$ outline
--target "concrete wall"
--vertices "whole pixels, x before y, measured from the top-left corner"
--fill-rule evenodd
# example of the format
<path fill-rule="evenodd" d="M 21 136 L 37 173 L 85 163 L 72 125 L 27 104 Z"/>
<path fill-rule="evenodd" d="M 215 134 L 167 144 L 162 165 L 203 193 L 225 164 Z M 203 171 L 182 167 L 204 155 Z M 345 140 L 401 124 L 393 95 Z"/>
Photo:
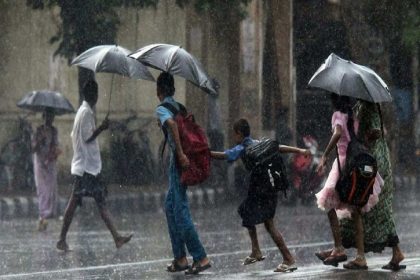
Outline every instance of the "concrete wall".
<path fill-rule="evenodd" d="M 39 11 L 26 7 L 26 1 L 0 0 L 0 147 L 15 134 L 17 127 L 17 117 L 28 113 L 16 107 L 16 103 L 29 91 L 46 88 L 59 91 L 70 100 L 74 107 L 78 108 L 78 93 L 77 68 L 68 66 L 66 59 L 52 56 L 58 44 L 51 45 L 48 41 L 56 32 L 60 21 L 58 9 Z M 150 43 L 168 43 L 184 46 L 200 59 L 210 75 L 217 78 L 221 82 L 220 97 L 222 112 L 222 128 L 226 135 L 230 128 L 229 114 L 228 69 L 227 53 L 222 51 L 219 43 L 212 36 L 211 18 L 197 15 L 191 8 L 183 10 L 177 7 L 174 0 L 161 0 L 157 9 L 119 9 L 118 14 L 121 21 L 116 43 L 133 51 Z M 100 95 L 97 106 L 97 119 L 99 123 L 106 114 L 110 92 L 112 91 L 111 109 L 110 119 L 122 119 L 133 113 L 137 114 L 143 121 L 153 121 L 146 128 L 156 155 L 162 136 L 154 121 L 153 112 L 158 103 L 153 82 L 132 80 L 115 75 L 112 83 L 112 74 L 98 72 L 96 76 L 99 86 Z M 241 36 L 241 81 L 244 85 L 240 100 L 234 100 L 240 104 L 240 115 L 250 119 L 256 135 L 260 134 L 261 69 L 262 7 L 260 1 L 253 1 L 249 7 L 249 18 L 245 20 L 240 28 Z M 207 98 L 204 93 L 180 78 L 175 78 L 177 92 L 175 97 L 180 101 L 186 103 L 190 110 L 196 114 L 198 122 L 206 128 L 208 119 L 207 114 Z M 59 157 L 60 172 L 65 176 L 69 174 L 69 167 L 72 155 L 70 136 L 74 115 L 57 116 L 55 123 L 64 154 Z M 110 133 L 106 132 L 100 139 L 101 148 L 105 151 L 109 149 Z M 33 129 L 40 124 L 42 117 L 38 114 L 29 116 Z M 158 71 L 151 71 L 156 78 Z M 251 110 L 243 108 L 251 106 Z"/>
<path fill-rule="evenodd" d="M 15 134 L 17 127 L 17 115 L 24 116 L 27 112 L 16 107 L 16 103 L 29 91 L 40 89 L 49 89 L 58 91 L 68 98 L 76 109 L 78 106 L 78 97 L 77 68 L 68 66 L 66 59 L 51 56 L 57 48 L 57 44 L 51 45 L 48 41 L 56 33 L 59 20 L 59 9 L 39 11 L 27 8 L 24 1 L 1 0 L 0 5 L 0 117 L 0 145 L 2 145 Z M 138 10 L 134 9 L 122 9 L 118 11 L 121 21 L 117 41 L 121 45 L 133 51 L 147 44 L 161 42 L 181 45 L 185 45 L 185 12 L 174 5 L 176 1 L 161 1 L 157 9 Z M 110 119 L 117 119 L 125 117 L 132 112 L 145 119 L 153 118 L 154 109 L 158 103 L 153 82 L 132 80 L 116 75 L 112 84 L 112 74 L 99 73 L 96 75 L 99 86 L 100 95 L 97 106 L 97 117 L 100 122 L 107 110 L 109 95 L 112 89 L 111 112 Z M 59 159 L 60 170 L 68 171 L 72 155 L 71 144 L 69 136 L 73 122 L 74 114 L 56 117 L 55 124 L 59 132 L 59 137 L 64 153 Z M 156 125 L 148 127 L 153 146 L 153 150 L 157 150 L 161 135 Z M 176 77 L 177 97 L 183 102 L 185 98 L 185 81 Z M 42 117 L 38 114 L 29 117 L 34 129 L 40 122 Z M 113 136 L 100 137 L 103 149 L 107 149 L 107 141 Z M 153 75 L 157 78 L 158 72 L 154 70 Z"/>

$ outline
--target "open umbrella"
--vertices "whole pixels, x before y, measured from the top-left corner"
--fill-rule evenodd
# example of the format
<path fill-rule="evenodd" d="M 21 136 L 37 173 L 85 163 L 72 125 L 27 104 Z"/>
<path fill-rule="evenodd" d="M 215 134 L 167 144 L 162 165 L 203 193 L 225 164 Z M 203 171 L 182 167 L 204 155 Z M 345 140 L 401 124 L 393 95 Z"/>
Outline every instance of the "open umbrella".
<path fill-rule="evenodd" d="M 133 58 L 150 67 L 175 75 L 181 76 L 206 92 L 213 95 L 217 95 L 217 89 L 212 79 L 210 79 L 198 60 L 184 49 L 178 46 L 167 44 L 152 44 L 144 47 L 129 55 L 129 57 Z"/>
<path fill-rule="evenodd" d="M 337 94 L 365 100 L 373 103 L 388 102 L 393 101 L 386 83 L 371 69 L 341 58 L 333 53 L 332 53 L 319 68 L 312 77 L 309 82 L 309 86 L 326 90 Z"/>
<path fill-rule="evenodd" d="M 38 91 L 33 91 L 25 95 L 17 104 L 17 106 L 24 109 L 28 109 L 37 112 L 43 112 L 47 108 L 53 109 L 56 115 L 60 115 L 68 113 L 74 113 L 75 111 L 71 104 L 63 95 L 58 92 L 47 90 L 42 90 Z"/>
<path fill-rule="evenodd" d="M 147 67 L 140 63 L 127 57 L 127 55 L 131 53 L 129 50 L 117 45 L 98 45 L 87 50 L 78 56 L 72 61 L 71 65 L 74 65 L 89 69 L 95 72 L 102 72 L 119 74 L 126 77 L 137 79 L 142 79 L 151 81 L 155 81 L 154 78 L 147 68 Z"/>
<path fill-rule="evenodd" d="M 98 45 L 87 50 L 78 56 L 72 61 L 71 65 L 75 65 L 81 67 L 89 69 L 97 73 L 100 72 L 116 74 L 135 79 L 142 79 L 151 81 L 155 81 L 154 78 L 145 65 L 144 65 L 139 62 L 128 57 L 131 51 L 120 46 L 114 45 Z M 108 107 L 108 111 L 107 115 L 109 114 L 110 108 L 114 76 L 112 76 Z"/>

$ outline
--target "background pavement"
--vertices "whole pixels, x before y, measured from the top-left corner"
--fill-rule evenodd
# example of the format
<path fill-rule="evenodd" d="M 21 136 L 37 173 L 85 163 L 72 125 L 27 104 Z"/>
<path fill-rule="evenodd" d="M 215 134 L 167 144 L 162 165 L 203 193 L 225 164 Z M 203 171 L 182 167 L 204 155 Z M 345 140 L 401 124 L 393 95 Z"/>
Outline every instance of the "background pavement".
<path fill-rule="evenodd" d="M 170 274 L 165 271 L 166 264 L 171 261 L 172 256 L 164 211 L 159 207 L 151 211 L 125 205 L 125 211 L 112 211 L 117 228 L 123 233 L 135 233 L 129 244 L 117 250 L 114 245 L 110 234 L 99 217 L 98 211 L 85 203 L 83 207 L 77 210 L 74 221 L 70 228 L 68 242 L 73 251 L 66 253 L 58 252 L 55 248 L 62 220 L 50 220 L 47 231 L 41 233 L 36 230 L 37 225 L 36 212 L 30 217 L 9 218 L 0 222 L 0 279 L 160 279 L 285 279 L 420 279 L 420 199 L 419 184 L 412 186 L 406 184 L 401 186 L 395 191 L 394 211 L 402 249 L 406 257 L 403 263 L 407 265 L 407 270 L 396 273 L 382 270 L 381 266 L 387 263 L 391 256 L 391 249 L 387 249 L 381 254 L 367 254 L 369 271 L 351 271 L 324 265 L 314 256 L 314 252 L 331 246 L 331 234 L 326 215 L 313 204 L 305 206 L 300 204 L 287 206 L 280 201 L 277 211 L 275 222 L 296 259 L 299 268 L 296 272 L 288 274 L 273 273 L 273 269 L 281 262 L 281 256 L 263 226 L 258 226 L 260 245 L 263 252 L 267 257 L 265 261 L 247 266 L 241 265 L 242 261 L 250 252 L 250 244 L 247 232 L 241 225 L 236 210 L 240 200 L 226 196 L 223 192 L 214 196 L 225 200 L 215 199 L 214 204 L 203 197 L 202 208 L 196 201 L 192 201 L 195 206 L 192 212 L 199 235 L 213 264 L 212 268 L 197 277 L 187 277 L 182 273 Z M 150 196 L 148 200 L 144 197 L 142 203 L 156 204 L 157 199 Z M 194 196 L 199 189 L 191 189 L 192 200 L 199 199 Z M 355 250 L 347 250 L 350 259 L 355 256 Z"/>

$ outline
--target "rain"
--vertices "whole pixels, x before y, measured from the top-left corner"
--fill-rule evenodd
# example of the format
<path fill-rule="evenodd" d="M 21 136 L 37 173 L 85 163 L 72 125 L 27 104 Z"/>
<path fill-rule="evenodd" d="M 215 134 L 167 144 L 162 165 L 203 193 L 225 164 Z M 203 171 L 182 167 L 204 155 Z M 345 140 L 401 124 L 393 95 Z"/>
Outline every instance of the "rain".
<path fill-rule="evenodd" d="M 0 0 L 0 224 L 0 279 L 420 279 L 420 211 L 420 111 L 419 107 L 420 7 L 418 0 L 310 0 L 134 0 L 114 1 Z"/>

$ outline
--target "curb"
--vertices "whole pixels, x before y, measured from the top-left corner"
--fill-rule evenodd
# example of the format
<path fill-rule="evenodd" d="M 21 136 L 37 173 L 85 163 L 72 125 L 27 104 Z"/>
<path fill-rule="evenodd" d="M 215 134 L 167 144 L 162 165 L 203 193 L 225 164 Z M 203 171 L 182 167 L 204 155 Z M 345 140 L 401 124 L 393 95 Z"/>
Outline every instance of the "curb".
<path fill-rule="evenodd" d="M 141 211 L 143 212 L 163 210 L 166 192 L 144 192 L 140 193 L 129 193 L 121 195 L 110 195 L 107 199 L 107 205 L 111 212 L 136 212 Z M 38 197 L 18 196 L 20 197 L 4 197 L 0 198 L 0 220 L 8 220 L 12 218 L 38 217 Z M 210 205 L 218 205 L 226 201 L 229 196 L 228 190 L 221 188 L 211 188 L 189 187 L 187 193 L 191 208 L 201 208 Z M 58 202 L 59 213 L 63 214 L 69 197 L 59 197 Z M 89 198 L 83 200 L 83 208 L 91 209 L 96 208 L 94 200 Z"/>
<path fill-rule="evenodd" d="M 119 195 L 110 195 L 107 199 L 107 205 L 112 213 L 139 212 L 139 211 L 146 212 L 164 210 L 165 192 L 152 192 L 130 193 Z M 6 220 L 18 217 L 22 218 L 27 217 L 38 217 L 38 197 L 31 197 L 20 196 L 18 197 L 4 197 L 0 198 L 0 220 Z M 187 193 L 191 209 L 198 209 L 207 206 L 219 205 L 229 200 L 232 194 L 224 188 L 211 188 L 189 187 Z M 400 176 L 396 175 L 394 178 L 394 185 L 396 190 L 408 188 L 415 188 L 420 182 L 416 176 Z M 63 214 L 67 203 L 68 197 L 59 197 L 59 213 Z M 83 199 L 83 207 L 92 210 L 96 207 L 93 199 Z"/>

